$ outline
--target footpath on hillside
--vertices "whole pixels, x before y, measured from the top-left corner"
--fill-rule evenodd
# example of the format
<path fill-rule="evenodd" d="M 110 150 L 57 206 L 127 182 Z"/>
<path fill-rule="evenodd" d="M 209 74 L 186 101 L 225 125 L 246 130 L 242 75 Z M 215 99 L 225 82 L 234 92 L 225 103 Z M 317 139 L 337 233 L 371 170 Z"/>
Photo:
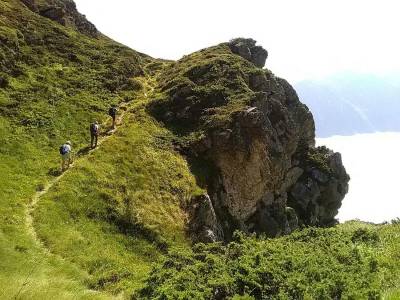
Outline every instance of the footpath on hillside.
<path fill-rule="evenodd" d="M 67 174 L 73 169 L 75 164 L 80 160 L 99 149 L 100 146 L 111 137 L 113 136 L 118 129 L 118 125 L 121 125 L 124 117 L 127 112 L 129 112 L 129 106 L 135 101 L 133 100 L 119 106 L 119 110 L 122 111 L 117 120 L 117 126 L 115 129 L 111 129 L 100 135 L 97 146 L 96 148 L 92 149 L 88 146 L 85 147 L 78 150 L 73 158 L 73 161 L 69 168 L 63 172 L 59 171 L 55 174 L 55 178 L 47 182 L 41 189 L 41 190 L 35 193 L 28 204 L 25 213 L 25 222 L 28 232 L 36 244 L 46 253 L 50 254 L 50 252 L 45 246 L 39 238 L 34 227 L 34 219 L 33 215 L 36 208 L 41 198 L 57 183 Z M 143 94 L 145 99 L 148 99 L 148 95 L 145 88 L 145 90 Z M 106 126 L 107 121 L 102 124 L 101 128 Z M 151 86 L 151 92 L 153 89 Z"/>
<path fill-rule="evenodd" d="M 27 235 L 32 241 L 33 247 L 38 252 L 39 256 L 35 258 L 32 265 L 23 276 L 20 283 L 16 283 L 18 286 L 12 299 L 19 299 L 21 296 L 35 280 L 36 275 L 41 269 L 41 265 L 44 265 L 49 259 L 53 258 L 60 262 L 66 262 L 64 257 L 52 251 L 42 239 L 37 229 L 36 211 L 40 205 L 40 201 L 44 199 L 63 178 L 68 179 L 66 175 L 71 174 L 78 168 L 80 164 L 85 162 L 94 152 L 103 147 L 104 143 L 125 127 L 127 120 L 130 115 L 135 113 L 135 107 L 146 103 L 152 98 L 155 82 L 153 78 L 147 76 L 138 78 L 142 86 L 141 90 L 139 91 L 127 101 L 121 103 L 118 108 L 120 112 L 117 118 L 117 126 L 115 130 L 107 129 L 111 127 L 111 123 L 108 119 L 100 125 L 105 129 L 99 137 L 97 148 L 91 149 L 89 145 L 81 148 L 77 148 L 73 163 L 65 172 L 60 171 L 58 164 L 49 170 L 48 175 L 47 182 L 42 184 L 38 190 L 32 196 L 25 200 L 24 221 L 23 225 Z M 87 286 L 85 289 L 86 291 L 97 292 Z M 0 291 L 0 299 L 2 293 Z"/>

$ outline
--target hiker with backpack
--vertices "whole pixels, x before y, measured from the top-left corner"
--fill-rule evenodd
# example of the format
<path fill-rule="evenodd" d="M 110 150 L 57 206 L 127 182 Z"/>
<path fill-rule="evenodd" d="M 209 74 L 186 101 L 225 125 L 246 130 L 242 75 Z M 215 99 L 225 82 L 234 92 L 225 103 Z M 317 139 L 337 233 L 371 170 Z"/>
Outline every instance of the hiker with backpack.
<path fill-rule="evenodd" d="M 116 119 L 117 109 L 115 105 L 113 105 L 109 108 L 109 112 L 108 113 L 111 118 L 112 116 L 112 129 L 115 129 L 116 123 Z"/>
<path fill-rule="evenodd" d="M 100 129 L 100 126 L 98 122 L 96 121 L 92 123 L 91 122 L 90 127 L 91 143 L 91 147 L 92 149 L 97 147 L 98 137 Z"/>
<path fill-rule="evenodd" d="M 69 168 L 69 167 L 72 162 L 72 158 L 71 156 L 72 152 L 72 148 L 71 143 L 72 142 L 68 141 L 60 147 L 59 151 L 62 157 L 62 164 L 61 166 L 62 172 Z"/>

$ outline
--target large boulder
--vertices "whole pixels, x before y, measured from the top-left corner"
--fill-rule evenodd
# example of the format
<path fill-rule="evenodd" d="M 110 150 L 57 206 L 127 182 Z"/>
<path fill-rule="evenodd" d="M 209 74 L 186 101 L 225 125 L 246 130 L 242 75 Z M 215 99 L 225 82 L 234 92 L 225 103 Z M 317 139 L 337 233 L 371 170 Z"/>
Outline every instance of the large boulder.
<path fill-rule="evenodd" d="M 324 147 L 317 147 L 309 150 L 305 157 L 300 160 L 300 165 L 303 171 L 302 175 L 299 178 L 289 189 L 289 196 L 288 203 L 295 208 L 298 213 L 303 224 L 308 225 L 329 226 L 336 222 L 335 217 L 348 190 L 348 185 L 349 177 L 344 168 L 340 153 L 336 153 Z"/>

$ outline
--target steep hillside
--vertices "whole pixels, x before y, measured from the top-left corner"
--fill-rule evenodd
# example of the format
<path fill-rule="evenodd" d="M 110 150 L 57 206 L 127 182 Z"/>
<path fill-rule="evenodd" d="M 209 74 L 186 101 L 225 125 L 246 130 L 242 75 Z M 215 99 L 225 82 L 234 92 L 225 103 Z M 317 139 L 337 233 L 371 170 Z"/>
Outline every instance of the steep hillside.
<path fill-rule="evenodd" d="M 1 172 L 0 189 L 0 287 L 0 298 L 5 299 L 16 297 L 43 299 L 80 297 L 97 295 L 85 282 L 88 275 L 74 264 L 62 257 L 47 254 L 32 238 L 26 219 L 27 206 L 36 192 L 46 186 L 46 182 L 51 182 L 58 176 L 59 164 L 58 146 L 67 140 L 72 140 L 75 151 L 85 148 L 88 142 L 88 123 L 96 118 L 102 122 L 106 120 L 106 112 L 110 104 L 129 103 L 138 96 L 135 91 L 141 90 L 141 84 L 131 78 L 144 75 L 144 66 L 153 60 L 114 42 L 98 34 L 88 34 L 84 29 L 82 33 L 75 30 L 83 27 L 77 24 L 89 24 L 69 6 L 61 10 L 69 16 L 65 25 L 43 16 L 36 12 L 46 6 L 49 10 L 54 4 L 55 10 L 59 10 L 58 3 L 67 4 L 71 2 L 30 1 L 30 8 L 24 5 L 22 1 L 10 0 L 0 2 L 0 140 L 0 168 Z M 54 236 L 61 241 L 66 237 L 55 233 Z"/>
<path fill-rule="evenodd" d="M 349 179 L 341 162 L 340 154 L 314 145 L 314 121 L 308 108 L 302 104 L 290 84 L 263 67 L 268 53 L 252 39 L 238 39 L 193 53 L 176 62 L 157 60 L 121 45 L 104 36 L 79 12 L 72 0 L 5 0 L 0 3 L 0 230 L 0 299 L 177 299 L 220 299 L 234 297 L 259 297 L 261 292 L 295 299 L 298 295 L 330 295 L 341 285 L 347 286 L 342 295 L 377 297 L 398 284 L 398 225 L 370 227 L 364 224 L 342 225 L 329 229 L 303 229 L 310 226 L 330 226 L 335 224 L 335 216 L 347 191 Z M 74 163 L 67 171 L 61 173 L 58 147 L 67 140 L 73 141 Z M 101 125 L 100 145 L 94 150 L 89 148 L 89 123 L 97 119 Z M 112 130 L 107 110 L 112 103 L 119 107 L 116 131 Z M 262 268 L 274 267 L 274 271 L 267 274 L 254 269 L 259 262 Z M 196 241 L 224 241 L 225 245 L 216 243 L 193 246 Z M 315 265 L 323 265 L 327 278 L 315 271 Z M 306 289 L 304 285 L 317 288 L 315 294 Z M 358 279 L 350 285 L 351 275 Z M 271 265 L 266 262 L 271 252 Z M 266 236 L 279 238 L 270 241 Z"/>
<path fill-rule="evenodd" d="M 91 288 L 127 296 L 140 287 L 150 270 L 151 264 L 173 247 L 188 247 L 190 243 L 185 230 L 187 217 L 182 207 L 193 196 L 199 191 L 186 163 L 173 149 L 170 133 L 159 125 L 144 109 L 149 97 L 143 96 L 135 98 L 135 102 L 127 111 L 124 119 L 117 132 L 107 140 L 102 143 L 99 149 L 76 163 L 69 173 L 43 196 L 34 214 L 35 225 L 38 236 L 49 251 L 72 262 L 90 275 L 86 280 Z"/>

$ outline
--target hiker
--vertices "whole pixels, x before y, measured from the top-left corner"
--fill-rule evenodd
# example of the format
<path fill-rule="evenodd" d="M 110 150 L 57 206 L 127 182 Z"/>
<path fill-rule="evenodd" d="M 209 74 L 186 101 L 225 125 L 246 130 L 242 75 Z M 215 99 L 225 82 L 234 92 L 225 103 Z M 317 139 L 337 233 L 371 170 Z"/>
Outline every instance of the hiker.
<path fill-rule="evenodd" d="M 112 105 L 109 109 L 108 115 L 112 117 L 112 129 L 115 129 L 116 123 L 116 119 L 117 109 L 115 105 Z"/>
<path fill-rule="evenodd" d="M 90 125 L 91 143 L 91 147 L 92 149 L 97 147 L 98 138 L 100 127 L 98 122 L 96 121 Z"/>
<path fill-rule="evenodd" d="M 62 163 L 61 167 L 63 173 L 66 169 L 68 169 L 70 164 L 72 163 L 72 159 L 71 155 L 72 149 L 71 143 L 72 142 L 68 141 L 66 143 L 61 146 L 59 150 L 62 157 Z"/>

